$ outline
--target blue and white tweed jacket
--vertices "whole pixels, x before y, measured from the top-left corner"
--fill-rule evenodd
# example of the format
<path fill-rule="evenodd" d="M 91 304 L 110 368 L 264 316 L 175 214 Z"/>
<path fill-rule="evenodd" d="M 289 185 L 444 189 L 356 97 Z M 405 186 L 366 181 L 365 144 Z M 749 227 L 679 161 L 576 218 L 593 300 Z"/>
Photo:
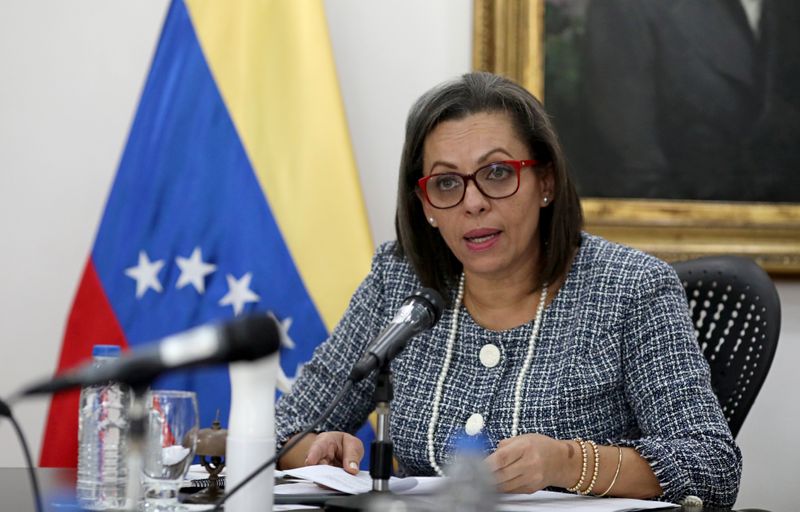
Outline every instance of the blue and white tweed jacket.
<path fill-rule="evenodd" d="M 644 253 L 583 233 L 581 245 L 564 284 L 544 313 L 531 365 L 525 379 L 519 433 L 538 433 L 561 439 L 581 438 L 633 447 L 651 464 L 668 501 L 679 501 L 689 494 L 700 497 L 706 505 L 729 506 L 735 502 L 741 473 L 741 456 L 710 386 L 709 369 L 695 342 L 683 289 L 671 266 Z M 284 395 L 277 405 L 277 437 L 279 445 L 311 423 L 331 401 L 367 345 L 390 320 L 405 298 L 421 285 L 407 262 L 396 253 L 396 244 L 390 241 L 377 249 L 371 271 L 352 298 L 349 308 L 329 339 L 316 350 L 311 361 L 304 366 L 290 394 Z M 505 331 L 490 331 L 476 324 L 466 309 L 461 307 L 458 334 L 444 389 L 435 436 L 435 451 L 438 464 L 446 464 L 454 442 L 470 416 L 478 412 L 484 419 L 484 431 L 493 445 L 511 435 L 515 383 L 525 357 L 533 322 Z M 395 388 L 391 424 L 395 454 L 408 474 L 426 475 L 434 474 L 427 457 L 427 430 L 431 416 L 434 391 L 445 356 L 446 343 L 454 309 L 449 308 L 434 328 L 414 338 L 392 364 Z M 366 378 L 319 429 L 353 432 L 364 422 L 372 408 L 373 381 Z M 500 348 L 500 362 L 487 368 L 479 359 L 480 348 L 490 343 Z"/>

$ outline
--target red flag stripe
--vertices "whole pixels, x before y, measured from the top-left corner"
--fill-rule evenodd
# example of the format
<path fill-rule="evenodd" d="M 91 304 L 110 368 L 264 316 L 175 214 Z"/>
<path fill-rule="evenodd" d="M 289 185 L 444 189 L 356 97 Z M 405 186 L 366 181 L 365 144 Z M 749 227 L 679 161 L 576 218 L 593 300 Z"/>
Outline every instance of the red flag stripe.
<path fill-rule="evenodd" d="M 91 358 L 92 347 L 97 344 L 112 344 L 127 348 L 127 341 L 105 293 L 90 257 L 87 262 L 66 326 L 57 371 L 61 372 L 85 362 Z M 77 438 L 79 391 L 75 390 L 56 394 L 52 399 L 42 445 L 40 460 L 40 467 L 75 467 L 77 462 Z"/>

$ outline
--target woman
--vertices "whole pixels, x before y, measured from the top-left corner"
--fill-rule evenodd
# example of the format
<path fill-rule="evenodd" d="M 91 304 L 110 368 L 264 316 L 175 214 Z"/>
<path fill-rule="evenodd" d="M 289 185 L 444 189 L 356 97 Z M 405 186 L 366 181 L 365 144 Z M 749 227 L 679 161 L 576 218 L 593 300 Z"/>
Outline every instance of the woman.
<path fill-rule="evenodd" d="M 407 474 L 439 475 L 459 434 L 483 432 L 493 447 L 487 459 L 503 492 L 531 492 L 550 486 L 588 494 L 681 500 L 694 494 L 708 504 L 733 505 L 738 489 L 742 460 L 710 387 L 708 368 L 694 339 L 682 288 L 672 268 L 658 259 L 581 232 L 581 206 L 547 115 L 536 99 L 518 85 L 489 73 L 473 73 L 437 87 L 420 98 L 409 114 L 400 175 L 396 224 L 398 241 L 379 247 L 370 273 L 354 295 L 344 318 L 302 371 L 291 392 L 277 406 L 277 440 L 282 444 L 312 421 L 332 399 L 353 364 L 407 296 L 422 285 L 437 288 L 449 304 L 436 327 L 414 338 L 392 364 L 395 389 L 391 433 L 397 458 Z M 370 413 L 373 382 L 367 378 L 323 425 L 319 434 L 309 436 L 281 459 L 281 468 L 324 463 L 339 465 L 354 473 L 364 452 L 360 440 L 350 435 Z"/>

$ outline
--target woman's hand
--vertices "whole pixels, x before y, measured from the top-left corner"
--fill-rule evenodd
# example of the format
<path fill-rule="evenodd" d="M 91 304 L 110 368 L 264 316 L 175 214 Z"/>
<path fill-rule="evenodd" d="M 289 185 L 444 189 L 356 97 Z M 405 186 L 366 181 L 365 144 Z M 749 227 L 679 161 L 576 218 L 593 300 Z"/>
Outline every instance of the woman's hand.
<path fill-rule="evenodd" d="M 509 493 L 532 493 L 549 486 L 558 486 L 563 487 L 564 473 L 570 470 L 575 471 L 567 461 L 569 457 L 569 448 L 564 442 L 539 434 L 526 434 L 500 441 L 497 450 L 485 460 L 494 474 L 500 492 Z"/>
<path fill-rule="evenodd" d="M 305 463 L 307 465 L 326 464 L 341 467 L 350 474 L 357 474 L 359 470 L 359 465 L 364 453 L 363 443 L 358 438 L 343 432 L 324 432 L 319 434 L 309 448 Z"/>

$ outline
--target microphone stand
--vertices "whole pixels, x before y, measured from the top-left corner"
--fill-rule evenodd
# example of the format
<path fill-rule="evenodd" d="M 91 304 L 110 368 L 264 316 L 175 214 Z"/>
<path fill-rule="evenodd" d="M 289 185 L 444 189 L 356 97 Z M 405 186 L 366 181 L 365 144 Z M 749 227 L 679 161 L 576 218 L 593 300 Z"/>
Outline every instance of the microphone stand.
<path fill-rule="evenodd" d="M 390 423 L 390 403 L 393 398 L 393 388 L 391 372 L 388 361 L 380 369 L 376 379 L 376 386 L 373 396 L 377 418 L 376 438 L 371 442 L 370 463 L 370 475 L 373 479 L 373 492 L 389 492 L 389 480 L 392 472 L 393 444 L 391 440 L 389 429 Z"/>
<path fill-rule="evenodd" d="M 389 481 L 392 472 L 393 458 L 393 444 L 391 440 L 389 428 L 390 424 L 390 403 L 393 398 L 393 390 L 392 377 L 389 360 L 380 367 L 376 380 L 376 385 L 373 396 L 377 418 L 376 438 L 371 442 L 370 459 L 370 475 L 373 480 L 372 491 L 365 494 L 333 498 L 325 502 L 325 510 L 333 512 L 363 511 L 376 495 L 389 493 Z"/>

